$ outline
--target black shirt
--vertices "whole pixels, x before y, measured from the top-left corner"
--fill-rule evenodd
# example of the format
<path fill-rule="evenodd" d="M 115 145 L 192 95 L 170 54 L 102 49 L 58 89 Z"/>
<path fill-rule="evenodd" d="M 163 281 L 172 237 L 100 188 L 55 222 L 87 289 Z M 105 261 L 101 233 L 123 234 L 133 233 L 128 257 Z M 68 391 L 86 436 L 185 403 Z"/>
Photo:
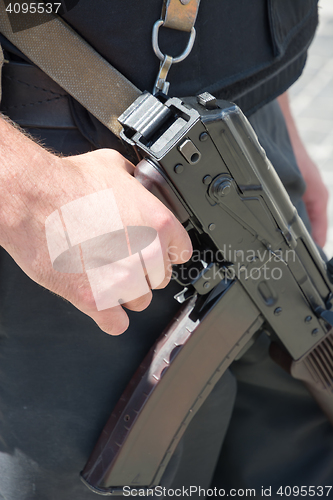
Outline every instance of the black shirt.
<path fill-rule="evenodd" d="M 191 53 L 186 60 L 172 67 L 169 74 L 170 95 L 193 95 L 205 91 L 209 91 L 219 97 L 236 101 L 248 93 L 247 99 L 239 103 L 244 110 L 254 109 L 280 94 L 297 79 L 303 68 L 306 56 L 306 48 L 312 39 L 317 21 L 317 0 L 311 0 L 245 0 L 203 0 L 200 5 L 196 26 L 197 38 Z M 154 22 L 160 18 L 162 1 L 128 0 L 119 2 L 108 0 L 79 0 L 74 8 L 68 10 L 63 17 L 102 55 L 141 90 L 152 90 L 159 67 L 159 62 L 152 50 L 151 35 Z M 160 46 L 163 52 L 175 57 L 184 51 L 189 34 L 160 28 Z M 257 89 L 256 95 L 249 95 L 253 89 Z"/>

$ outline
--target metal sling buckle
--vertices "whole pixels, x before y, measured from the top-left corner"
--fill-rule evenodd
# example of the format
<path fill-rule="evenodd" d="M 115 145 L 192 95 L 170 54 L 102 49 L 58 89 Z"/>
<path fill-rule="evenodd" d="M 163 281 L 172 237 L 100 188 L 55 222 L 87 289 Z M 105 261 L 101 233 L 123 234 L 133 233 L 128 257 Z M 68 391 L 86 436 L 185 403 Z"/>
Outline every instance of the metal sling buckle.
<path fill-rule="evenodd" d="M 154 95 L 159 92 L 168 93 L 170 83 L 166 81 L 169 70 L 172 64 L 180 62 L 184 60 L 190 53 L 192 49 L 196 36 L 196 32 L 194 27 L 191 28 L 189 41 L 183 53 L 177 57 L 174 58 L 168 55 L 162 53 L 159 47 L 158 40 L 158 36 L 160 27 L 164 25 L 164 20 L 160 19 L 154 24 L 152 34 L 152 43 L 153 49 L 156 55 L 161 61 L 159 70 L 157 78 L 155 84 L 153 92 Z"/>

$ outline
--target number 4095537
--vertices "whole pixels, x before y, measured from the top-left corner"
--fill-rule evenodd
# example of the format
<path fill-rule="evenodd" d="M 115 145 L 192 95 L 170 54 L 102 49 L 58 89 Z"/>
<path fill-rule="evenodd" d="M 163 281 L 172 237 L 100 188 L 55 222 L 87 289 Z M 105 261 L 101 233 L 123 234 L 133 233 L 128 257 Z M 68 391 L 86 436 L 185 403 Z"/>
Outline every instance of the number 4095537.
<path fill-rule="evenodd" d="M 302 496 L 323 496 L 328 497 L 331 491 L 332 487 L 333 486 L 292 486 L 294 487 L 288 486 L 280 486 L 276 493 L 277 495 L 289 497 Z"/>
<path fill-rule="evenodd" d="M 16 14 L 26 14 L 28 13 L 33 14 L 37 13 L 41 14 L 45 13 L 49 14 L 53 12 L 53 13 L 57 13 L 61 7 L 61 3 L 52 3 L 32 2 L 14 3 L 10 2 L 6 8 L 6 11 L 11 14 L 13 13 Z"/>

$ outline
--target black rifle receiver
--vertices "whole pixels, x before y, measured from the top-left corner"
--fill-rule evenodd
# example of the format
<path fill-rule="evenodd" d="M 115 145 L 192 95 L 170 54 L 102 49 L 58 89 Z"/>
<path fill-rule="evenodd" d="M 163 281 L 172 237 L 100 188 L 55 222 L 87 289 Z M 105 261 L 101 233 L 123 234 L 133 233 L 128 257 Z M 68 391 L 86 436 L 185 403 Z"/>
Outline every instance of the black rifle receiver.
<path fill-rule="evenodd" d="M 122 138 L 134 147 L 141 161 L 136 168 L 136 178 L 170 208 L 189 232 L 195 249 L 201 253 L 201 258 L 176 268 L 178 279 L 186 287 L 177 298 L 183 304 L 178 314 L 147 355 L 113 412 L 82 474 L 83 481 L 96 492 L 105 495 L 121 495 L 123 486 L 151 489 L 157 486 L 174 451 L 188 424 L 228 366 L 253 340 L 258 332 L 264 331 L 286 349 L 293 360 L 291 374 L 304 381 L 333 423 L 333 315 L 331 311 L 332 287 L 325 264 L 249 123 L 237 105 L 224 101 L 218 101 L 206 92 L 196 98 L 178 99 L 144 93 L 118 118 L 123 127 Z"/>

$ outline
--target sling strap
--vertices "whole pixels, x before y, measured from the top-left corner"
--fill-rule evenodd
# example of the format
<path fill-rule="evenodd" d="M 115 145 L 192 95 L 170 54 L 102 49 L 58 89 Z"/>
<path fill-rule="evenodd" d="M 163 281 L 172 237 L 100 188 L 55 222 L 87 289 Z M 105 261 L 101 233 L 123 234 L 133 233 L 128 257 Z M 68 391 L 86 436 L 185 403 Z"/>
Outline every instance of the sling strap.
<path fill-rule="evenodd" d="M 39 22 L 45 20 L 38 25 L 25 30 L 13 32 L 5 7 L 4 3 L 0 0 L 0 32 L 35 64 L 98 119 L 118 137 L 122 128 L 117 119 L 122 113 L 141 93 L 137 88 L 101 56 L 81 37 L 59 17 L 53 14 L 39 14 Z"/>
<path fill-rule="evenodd" d="M 117 119 L 142 92 L 112 66 L 63 20 L 55 14 L 36 14 L 36 26 L 26 28 L 23 23 L 22 29 L 13 31 L 4 2 L 0 0 L 0 32 L 37 66 L 74 98 L 113 133 L 119 137 L 122 128 Z M 162 14 L 163 19 L 170 28 L 190 31 L 194 24 L 200 0 L 164 0 Z M 26 22 L 22 15 L 22 23 Z"/>

